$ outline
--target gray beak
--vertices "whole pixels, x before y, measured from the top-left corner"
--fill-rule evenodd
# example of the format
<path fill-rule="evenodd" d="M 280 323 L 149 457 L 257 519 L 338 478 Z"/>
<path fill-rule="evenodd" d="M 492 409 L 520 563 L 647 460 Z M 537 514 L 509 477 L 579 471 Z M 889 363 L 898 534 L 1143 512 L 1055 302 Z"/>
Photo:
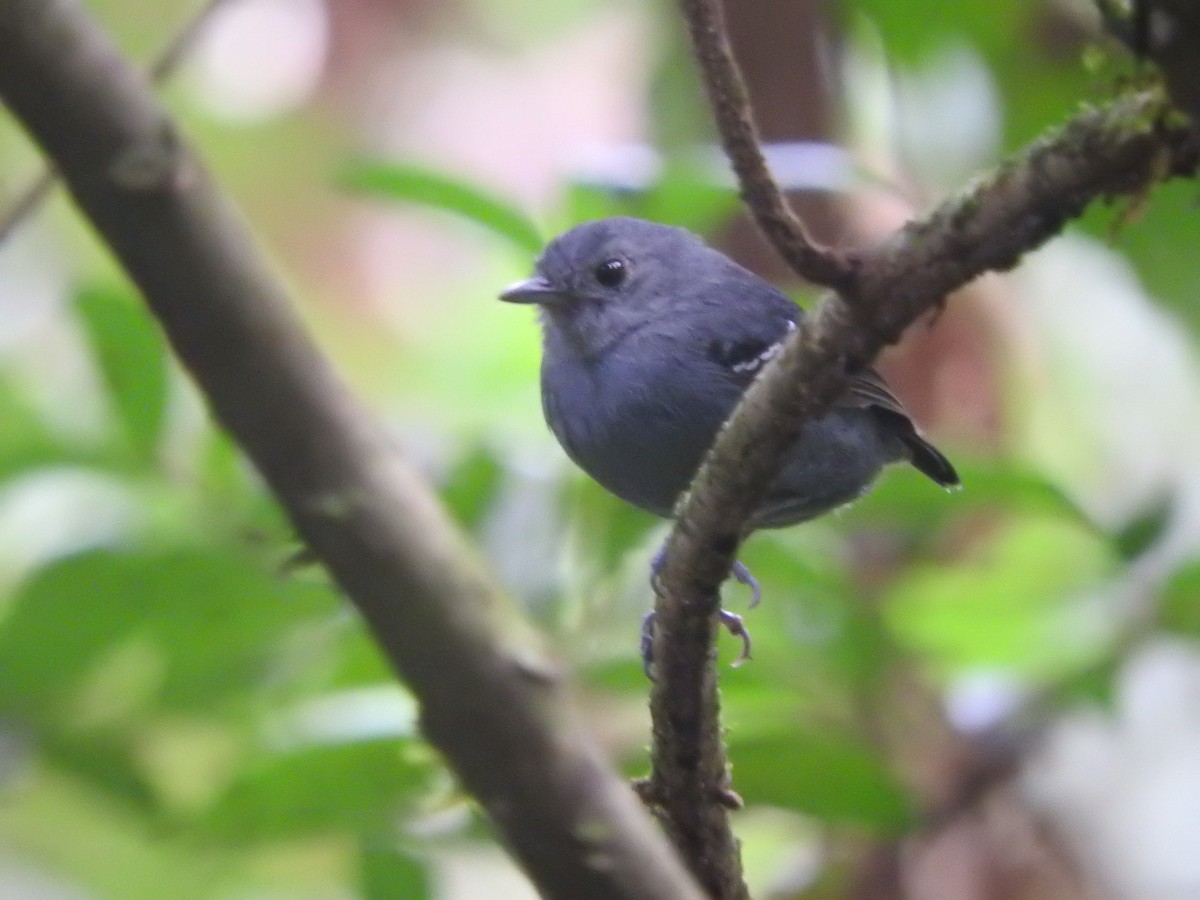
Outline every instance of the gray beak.
<path fill-rule="evenodd" d="M 506 302 L 528 304 L 552 304 L 567 297 L 568 293 L 555 287 L 541 275 L 535 275 L 527 279 L 516 283 L 508 287 L 499 295 L 499 299 Z"/>

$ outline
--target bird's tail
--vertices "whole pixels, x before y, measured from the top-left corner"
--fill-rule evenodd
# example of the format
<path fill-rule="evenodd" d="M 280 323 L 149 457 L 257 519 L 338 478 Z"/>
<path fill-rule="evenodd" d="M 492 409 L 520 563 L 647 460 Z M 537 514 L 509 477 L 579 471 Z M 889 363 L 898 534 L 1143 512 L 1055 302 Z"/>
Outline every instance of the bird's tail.
<path fill-rule="evenodd" d="M 954 467 L 946 457 L 935 447 L 918 433 L 913 427 L 902 433 L 898 436 L 909 452 L 909 460 L 916 469 L 941 486 L 949 488 L 961 486 L 959 477 Z"/>

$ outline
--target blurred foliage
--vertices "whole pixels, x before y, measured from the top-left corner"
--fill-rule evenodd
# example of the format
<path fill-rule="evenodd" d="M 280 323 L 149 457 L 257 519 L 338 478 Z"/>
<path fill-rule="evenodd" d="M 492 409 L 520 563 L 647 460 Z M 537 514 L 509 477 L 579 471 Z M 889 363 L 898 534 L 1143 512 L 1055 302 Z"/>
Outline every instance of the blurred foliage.
<path fill-rule="evenodd" d="M 360 161 L 350 165 L 340 179 L 341 184 L 348 189 L 376 198 L 428 205 L 475 221 L 485 228 L 508 238 L 527 253 L 537 254 L 544 242 L 535 225 L 522 213 L 509 204 L 463 182 L 422 167 L 374 161 Z"/>
<path fill-rule="evenodd" d="M 468 865 L 489 833 L 416 731 L 416 710 L 347 607 L 317 570 L 290 563 L 300 546 L 254 474 L 211 423 L 141 305 L 98 248 L 72 226 L 30 233 L 64 288 L 32 327 L 7 303 L 0 315 L 0 750 L 0 870 L 7 860 L 103 897 L 357 896 L 414 899 L 444 895 L 447 870 Z M 575 667 L 596 729 L 632 776 L 646 769 L 646 687 L 638 655 L 637 624 L 649 601 L 644 565 L 664 532 L 653 519 L 616 501 L 563 465 L 538 422 L 534 322 L 492 301 L 498 287 L 524 274 L 544 235 L 589 217 L 634 214 L 713 233 L 737 205 L 688 151 L 707 129 L 692 79 L 658 67 L 650 111 L 667 157 L 647 190 L 567 178 L 536 216 L 469 168 L 389 158 L 333 111 L 346 95 L 258 124 L 222 122 L 172 87 L 166 96 L 288 271 L 323 342 L 438 485 L 452 514 L 473 534 Z M 1193 546 L 1168 552 L 1180 507 L 1171 496 L 1116 524 L 1088 514 L 1072 486 L 1051 481 L 1011 433 L 987 450 L 951 447 L 967 489 L 944 496 L 913 472 L 895 471 L 853 508 L 800 529 L 758 535 L 744 550 L 768 600 L 749 616 L 755 659 L 732 671 L 735 641 L 721 642 L 721 680 L 735 786 L 750 806 L 739 822 L 755 887 L 766 885 L 781 849 L 834 829 L 883 838 L 906 832 L 928 806 L 883 736 L 898 720 L 895 692 L 912 677 L 938 698 L 969 673 L 999 672 L 1054 711 L 1085 698 L 1106 700 L 1125 654 L 1148 632 L 1200 639 L 1200 564 Z M 920 70 L 947 47 L 967 47 L 995 89 L 1001 150 L 1018 146 L 1118 83 L 1128 67 L 1057 3 L 863 1 L 844 5 L 847 34 L 873 32 L 896 79 Z M 1142 206 L 1091 209 L 1078 228 L 1109 240 L 1193 340 L 1200 331 L 1194 183 L 1158 189 Z M 388 284 L 388 313 L 350 302 L 355 279 L 329 276 L 336 231 L 369 206 L 377 221 L 395 215 L 470 248 L 459 257 L 424 243 L 438 278 Z M 603 4 L 522 4 L 523 14 L 479 0 L 460 29 L 524 49 L 588 26 Z M 183 5 L 90 0 L 131 53 L 145 60 L 182 17 Z M 1149 614 L 1130 618 L 1106 603 L 1135 565 L 1166 559 L 1147 584 Z M 642 24 L 650 54 L 679 55 L 665 4 Z M 0 248 L 0 291 L 26 302 L 14 245 Z M 0 132 L 0 161 L 28 160 L 8 124 Z M 447 27 L 426 24 L 415 40 L 436 43 Z M 475 897 L 504 893 L 482 874 Z M 1082 64 L 1085 51 L 1101 53 L 1100 70 Z M 748 599 L 735 587 L 725 599 L 734 608 Z"/>

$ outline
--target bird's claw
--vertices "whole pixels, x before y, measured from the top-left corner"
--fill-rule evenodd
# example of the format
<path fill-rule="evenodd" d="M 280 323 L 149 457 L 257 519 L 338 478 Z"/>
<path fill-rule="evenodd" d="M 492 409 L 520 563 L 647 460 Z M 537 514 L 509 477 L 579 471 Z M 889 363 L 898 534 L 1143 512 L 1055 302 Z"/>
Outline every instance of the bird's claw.
<path fill-rule="evenodd" d="M 732 665 L 736 669 L 751 658 L 751 640 L 749 632 L 740 616 L 719 608 L 718 615 L 721 624 L 734 636 L 742 641 L 742 650 Z M 643 670 L 647 678 L 653 682 L 653 651 L 655 624 L 655 614 L 652 610 L 644 616 L 641 627 L 640 650 L 643 661 Z M 748 587 L 753 592 L 749 606 L 752 610 L 762 601 L 761 586 L 743 563 L 735 559 L 731 569 L 731 575 L 739 583 Z M 656 553 L 651 562 L 651 581 L 657 594 L 658 590 L 657 581 L 665 559 L 665 546 Z"/>
<path fill-rule="evenodd" d="M 717 613 L 719 621 L 731 635 L 741 640 L 742 646 L 740 653 L 732 664 L 732 668 L 738 668 L 751 658 L 752 643 L 750 634 L 741 616 L 723 609 L 718 609 Z M 653 666 L 654 662 L 653 655 L 656 615 L 652 609 L 645 614 L 642 621 L 640 643 L 640 650 L 643 662 L 643 671 L 648 680 L 654 681 Z"/>
<path fill-rule="evenodd" d="M 751 639 L 749 631 L 745 626 L 742 617 L 724 609 L 718 609 L 718 616 L 722 625 L 729 631 L 731 635 L 740 639 L 742 643 L 742 650 L 732 664 L 732 668 L 738 668 L 751 658 Z"/>
<path fill-rule="evenodd" d="M 653 672 L 653 652 L 654 634 L 656 613 L 652 610 L 645 614 L 642 620 L 640 642 L 640 650 L 643 662 L 643 671 L 647 679 L 651 681 L 655 680 Z"/>
<path fill-rule="evenodd" d="M 731 574 L 737 582 L 750 588 L 752 595 L 748 608 L 753 609 L 758 606 L 762 598 L 761 587 L 758 581 L 740 560 L 735 560 L 731 569 Z"/>
<path fill-rule="evenodd" d="M 761 585 L 746 566 L 739 560 L 734 560 L 731 569 L 731 575 L 737 582 L 749 588 L 753 594 L 748 607 L 752 609 L 758 606 L 762 598 Z M 652 585 L 656 583 L 664 563 L 666 551 L 666 547 L 662 546 L 652 559 L 650 564 Z"/>

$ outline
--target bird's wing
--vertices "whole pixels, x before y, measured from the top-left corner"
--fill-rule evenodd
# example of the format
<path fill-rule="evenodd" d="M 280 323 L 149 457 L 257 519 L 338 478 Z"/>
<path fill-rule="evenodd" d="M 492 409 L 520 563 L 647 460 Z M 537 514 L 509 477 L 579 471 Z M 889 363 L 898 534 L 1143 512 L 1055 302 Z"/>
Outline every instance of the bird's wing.
<path fill-rule="evenodd" d="M 772 289 L 771 302 L 762 304 L 753 316 L 724 316 L 722 336 L 709 342 L 706 354 L 744 388 L 750 384 L 766 364 L 781 350 L 783 342 L 796 330 L 804 312 L 788 299 Z M 869 367 L 853 377 L 845 393 L 837 402 L 838 406 L 863 408 L 876 407 L 907 418 L 908 414 L 877 371 Z M 764 301 L 768 299 L 761 291 L 758 296 Z"/>
<path fill-rule="evenodd" d="M 722 338 L 711 341 L 707 349 L 708 356 L 725 370 L 731 380 L 743 391 L 771 359 L 780 352 L 783 343 L 798 326 L 804 313 L 785 296 L 772 288 L 765 290 L 752 283 L 751 287 L 758 302 L 754 315 L 725 316 Z M 871 410 L 887 430 L 904 446 L 909 459 L 916 468 L 937 483 L 946 486 L 958 485 L 959 479 L 951 463 L 920 434 L 907 411 L 880 374 L 871 366 L 853 375 L 846 390 L 836 401 L 836 406 Z"/>
<path fill-rule="evenodd" d="M 749 385 L 770 359 L 777 355 L 787 337 L 798 326 L 794 319 L 781 317 L 771 322 L 760 322 L 755 330 L 737 334 L 728 334 L 709 343 L 707 350 L 709 357 L 722 367 L 732 379 L 744 387 Z"/>
<path fill-rule="evenodd" d="M 722 296 L 706 310 L 706 319 L 715 329 L 718 336 L 708 341 L 705 349 L 707 357 L 719 366 L 738 387 L 745 389 L 763 368 L 780 350 L 784 341 L 797 327 L 804 313 L 795 303 L 768 283 L 745 270 L 730 264 L 721 273 L 721 280 L 727 292 L 734 296 Z"/>
<path fill-rule="evenodd" d="M 863 408 L 876 407 L 909 419 L 909 414 L 900 401 L 895 396 L 879 372 L 872 367 L 868 367 L 853 376 L 844 394 L 839 398 L 838 405 Z"/>
<path fill-rule="evenodd" d="M 797 327 L 799 317 L 781 315 L 768 320 L 757 320 L 753 329 L 714 340 L 708 346 L 708 355 L 724 368 L 735 381 L 747 387 L 762 369 L 781 349 L 784 342 Z M 909 415 L 900 401 L 892 392 L 880 374 L 871 366 L 853 376 L 845 392 L 836 402 L 837 406 L 856 408 L 876 408 L 909 420 Z"/>

